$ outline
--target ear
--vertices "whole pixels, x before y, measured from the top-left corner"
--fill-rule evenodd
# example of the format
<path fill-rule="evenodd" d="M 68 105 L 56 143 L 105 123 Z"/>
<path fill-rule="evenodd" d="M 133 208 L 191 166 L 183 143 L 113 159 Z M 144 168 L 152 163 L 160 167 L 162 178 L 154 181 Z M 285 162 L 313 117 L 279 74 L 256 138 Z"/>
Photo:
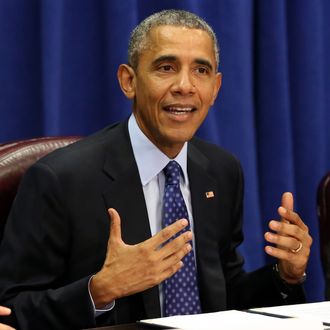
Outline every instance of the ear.
<path fill-rule="evenodd" d="M 213 95 L 213 99 L 211 105 L 213 105 L 217 97 L 219 91 L 221 87 L 222 81 L 222 74 L 221 72 L 217 72 L 216 75 L 216 81 L 214 86 Z"/>
<path fill-rule="evenodd" d="M 125 95 L 128 99 L 134 99 L 135 95 L 135 73 L 132 67 L 126 64 L 121 64 L 118 69 L 117 74 L 117 76 L 121 89 Z"/>

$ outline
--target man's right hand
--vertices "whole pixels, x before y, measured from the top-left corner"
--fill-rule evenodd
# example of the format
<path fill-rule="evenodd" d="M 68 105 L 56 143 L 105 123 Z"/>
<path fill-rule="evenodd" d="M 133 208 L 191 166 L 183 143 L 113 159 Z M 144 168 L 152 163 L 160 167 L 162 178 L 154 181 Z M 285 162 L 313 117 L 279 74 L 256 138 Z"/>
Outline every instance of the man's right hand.
<path fill-rule="evenodd" d="M 118 298 L 131 295 L 135 293 L 143 291 L 160 283 L 174 274 L 183 266 L 182 258 L 191 251 L 192 247 L 188 242 L 192 240 L 192 234 L 189 230 L 183 233 L 168 243 L 164 245 L 168 240 L 187 226 L 189 222 L 185 219 L 181 219 L 169 226 L 165 228 L 149 239 L 136 245 L 128 245 L 123 242 L 121 235 L 121 221 L 118 212 L 114 209 L 108 209 L 111 220 L 111 227 L 106 256 L 102 269 L 92 277 L 90 284 L 90 291 L 96 308 L 101 308 Z"/>

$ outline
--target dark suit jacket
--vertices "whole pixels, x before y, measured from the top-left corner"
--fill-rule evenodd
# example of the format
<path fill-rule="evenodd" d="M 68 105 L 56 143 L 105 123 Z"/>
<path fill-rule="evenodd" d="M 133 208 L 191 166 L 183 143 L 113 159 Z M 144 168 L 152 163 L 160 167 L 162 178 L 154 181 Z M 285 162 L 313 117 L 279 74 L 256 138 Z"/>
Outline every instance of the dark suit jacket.
<path fill-rule="evenodd" d="M 75 329 L 104 324 L 115 324 L 131 322 L 141 319 L 160 316 L 159 296 L 157 287 L 117 300 L 114 309 L 95 319 L 88 291 L 88 278 L 102 267 L 106 252 L 109 233 L 109 220 L 107 209 L 113 206 L 121 215 L 123 240 L 128 244 L 138 243 L 151 237 L 149 222 L 142 188 L 127 129 L 127 121 L 109 127 L 79 142 L 48 155 L 28 170 L 21 185 L 9 218 L 0 253 L 0 302 L 13 308 L 13 316 L 6 320 L 20 329 Z M 242 270 L 243 260 L 236 250 L 242 239 L 242 212 L 243 178 L 239 163 L 233 156 L 213 145 L 194 138 L 188 145 L 188 168 L 194 221 L 199 289 L 203 313 L 235 308 L 239 309 L 257 306 L 283 303 L 279 282 L 274 277 L 270 266 L 248 274 Z M 304 296 L 299 289 L 288 302 L 301 302 Z M 215 198 L 205 198 L 208 191 L 214 191 Z"/>

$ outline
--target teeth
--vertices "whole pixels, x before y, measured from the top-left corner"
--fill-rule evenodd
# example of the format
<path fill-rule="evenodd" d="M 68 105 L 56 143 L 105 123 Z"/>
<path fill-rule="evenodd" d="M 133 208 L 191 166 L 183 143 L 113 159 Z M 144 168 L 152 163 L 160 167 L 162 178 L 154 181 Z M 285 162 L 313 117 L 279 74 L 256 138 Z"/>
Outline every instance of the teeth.
<path fill-rule="evenodd" d="M 173 107 L 169 107 L 168 110 L 172 112 L 175 112 L 177 114 L 188 112 L 190 112 L 194 109 L 192 108 L 181 108 Z"/>
<path fill-rule="evenodd" d="M 176 115 L 183 115 L 187 113 L 189 111 L 170 111 Z"/>

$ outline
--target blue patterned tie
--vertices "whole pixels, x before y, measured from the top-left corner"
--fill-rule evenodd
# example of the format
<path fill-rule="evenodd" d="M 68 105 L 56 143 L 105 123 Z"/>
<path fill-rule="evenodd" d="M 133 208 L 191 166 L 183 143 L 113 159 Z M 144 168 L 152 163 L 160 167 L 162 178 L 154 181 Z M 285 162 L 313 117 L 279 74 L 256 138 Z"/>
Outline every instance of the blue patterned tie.
<path fill-rule="evenodd" d="M 179 315 L 196 314 L 201 313 L 199 294 L 198 290 L 194 251 L 192 249 L 191 252 L 183 258 L 184 265 L 180 270 L 171 277 L 163 282 L 164 302 L 164 316 Z M 175 161 L 170 161 L 164 169 L 165 179 L 164 203 L 163 212 L 163 226 L 165 227 L 182 218 L 188 219 L 188 213 L 180 188 L 180 182 L 181 166 Z M 190 230 L 190 224 L 183 231 Z M 182 231 L 175 236 L 176 237 L 182 233 Z"/>

